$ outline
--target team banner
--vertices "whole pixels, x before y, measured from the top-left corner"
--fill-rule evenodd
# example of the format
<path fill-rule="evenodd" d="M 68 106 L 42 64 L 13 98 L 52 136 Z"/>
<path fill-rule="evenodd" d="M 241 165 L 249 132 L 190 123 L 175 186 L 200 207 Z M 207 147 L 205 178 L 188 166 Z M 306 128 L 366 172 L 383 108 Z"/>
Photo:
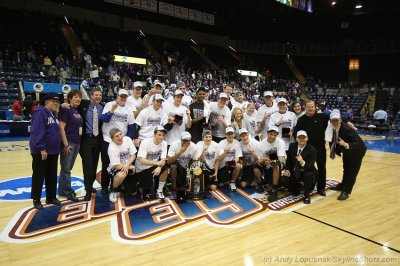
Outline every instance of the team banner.
<path fill-rule="evenodd" d="M 104 2 L 110 3 L 114 4 L 123 5 L 123 0 L 104 0 Z"/>
<path fill-rule="evenodd" d="M 181 7 L 179 6 L 175 6 L 174 12 L 175 16 L 176 17 L 184 19 L 188 19 L 188 8 Z"/>
<path fill-rule="evenodd" d="M 32 82 L 28 82 L 24 81 L 24 91 L 27 92 L 32 92 L 47 93 L 52 92 L 66 94 L 72 89 L 78 89 L 79 91 L 79 85 L 73 84 L 66 84 L 50 83 Z"/>
<path fill-rule="evenodd" d="M 141 3 L 141 8 L 145 10 L 153 12 L 157 12 L 157 1 L 155 0 L 142 0 Z"/>
<path fill-rule="evenodd" d="M 203 13 L 203 23 L 210 25 L 214 25 L 214 15 L 207 13 Z"/>
<path fill-rule="evenodd" d="M 124 0 L 124 5 L 128 7 L 136 8 L 140 9 L 141 7 L 141 0 Z"/>
<path fill-rule="evenodd" d="M 159 13 L 162 14 L 168 15 L 170 16 L 174 16 L 174 5 L 167 3 L 163 2 L 159 2 Z"/>
<path fill-rule="evenodd" d="M 189 9 L 189 20 L 198 22 L 202 22 L 203 17 L 203 13 L 202 12 L 197 10 Z"/>

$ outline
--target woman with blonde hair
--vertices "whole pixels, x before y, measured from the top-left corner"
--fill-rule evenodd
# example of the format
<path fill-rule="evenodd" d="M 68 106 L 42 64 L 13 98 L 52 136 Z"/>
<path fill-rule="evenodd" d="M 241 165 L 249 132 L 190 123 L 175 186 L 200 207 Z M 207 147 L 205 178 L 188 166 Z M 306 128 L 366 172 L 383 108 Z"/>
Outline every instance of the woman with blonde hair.
<path fill-rule="evenodd" d="M 240 140 L 239 131 L 241 128 L 245 128 L 246 127 L 243 114 L 243 110 L 241 108 L 237 107 L 232 110 L 232 127 L 234 128 L 235 132 L 235 138 L 236 140 Z"/>

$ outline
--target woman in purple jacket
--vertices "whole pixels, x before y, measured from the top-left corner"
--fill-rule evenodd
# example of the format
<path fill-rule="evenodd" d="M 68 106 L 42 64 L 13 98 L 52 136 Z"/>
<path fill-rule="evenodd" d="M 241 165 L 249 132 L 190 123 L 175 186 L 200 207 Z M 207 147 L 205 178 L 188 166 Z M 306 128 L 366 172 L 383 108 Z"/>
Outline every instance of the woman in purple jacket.
<path fill-rule="evenodd" d="M 31 132 L 29 144 L 33 160 L 32 165 L 32 184 L 31 197 L 33 200 L 33 206 L 37 209 L 42 209 L 43 207 L 40 200 L 42 191 L 43 181 L 45 179 L 46 195 L 46 203 L 49 204 L 59 205 L 60 201 L 56 198 L 57 176 L 58 157 L 60 152 L 61 140 L 59 122 L 54 113 L 59 109 L 59 99 L 57 93 L 48 93 L 42 100 L 43 106 L 38 107 L 33 114 L 31 128 Z"/>

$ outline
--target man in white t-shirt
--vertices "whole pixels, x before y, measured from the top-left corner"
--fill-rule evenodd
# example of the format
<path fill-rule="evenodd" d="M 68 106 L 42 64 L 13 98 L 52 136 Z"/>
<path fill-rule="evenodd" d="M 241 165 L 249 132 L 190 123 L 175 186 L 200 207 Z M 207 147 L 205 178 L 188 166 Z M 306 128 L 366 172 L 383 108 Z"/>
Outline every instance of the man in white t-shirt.
<path fill-rule="evenodd" d="M 270 116 L 274 113 L 278 111 L 278 109 L 273 100 L 273 93 L 270 91 L 265 91 L 263 95 L 264 95 L 264 100 L 265 104 L 260 107 L 257 112 L 257 117 L 256 119 L 258 127 L 258 132 L 256 133 L 261 133 L 261 138 L 264 139 L 266 138 L 268 129 L 268 124 Z"/>
<path fill-rule="evenodd" d="M 246 128 L 242 128 L 239 130 L 239 134 L 241 141 L 239 142 L 242 150 L 241 165 L 242 163 L 242 172 L 241 176 L 240 185 L 243 188 L 247 187 L 249 184 L 253 184 L 261 189 L 262 187 L 262 172 L 263 170 L 261 166 L 256 164 L 256 163 L 260 157 L 258 146 L 259 146 L 259 142 L 253 138 L 251 138 Z"/>
<path fill-rule="evenodd" d="M 180 139 L 179 139 L 172 143 L 168 151 L 167 162 L 171 167 L 171 175 L 173 187 L 174 189 L 185 190 L 187 169 L 190 165 L 189 166 L 189 162 L 195 158 L 196 150 L 196 146 L 191 140 L 191 133 L 185 131 L 185 132 L 181 133 Z"/>
<path fill-rule="evenodd" d="M 276 101 L 278 102 L 278 107 L 279 111 L 272 114 L 270 117 L 268 126 L 274 126 L 278 127 L 279 131 L 278 137 L 282 139 L 285 143 L 285 149 L 288 150 L 289 144 L 295 142 L 292 136 L 293 130 L 297 122 L 297 117 L 295 113 L 288 111 L 288 106 L 286 98 L 280 98 Z"/>
<path fill-rule="evenodd" d="M 175 141 L 180 139 L 181 135 L 185 130 L 186 128 L 190 128 L 192 124 L 191 123 L 190 110 L 181 104 L 184 95 L 182 91 L 176 90 L 174 94 L 172 103 L 167 101 L 163 108 L 163 109 L 169 117 L 173 119 L 173 125 L 171 129 L 169 129 L 165 139 L 170 146 Z"/>
<path fill-rule="evenodd" d="M 230 126 L 231 122 L 231 113 L 230 109 L 225 105 L 228 99 L 228 95 L 225 93 L 220 93 L 218 98 L 218 102 L 211 102 L 209 106 L 211 111 L 209 119 L 209 125 L 210 125 L 214 141 L 218 143 L 225 138 L 225 129 Z"/>
<path fill-rule="evenodd" d="M 123 136 L 132 136 L 134 132 L 134 122 L 135 124 L 134 110 L 130 107 L 126 105 L 128 95 L 128 91 L 124 89 L 120 89 L 116 101 L 108 102 L 104 107 L 103 112 L 101 116 L 102 126 L 103 139 L 101 155 L 102 163 L 102 177 L 101 184 L 103 193 L 108 193 L 108 188 L 110 184 L 110 177 L 108 173 L 107 168 L 109 164 L 108 149 L 109 143 L 113 142 L 112 141 L 109 133 L 112 128 L 116 128 L 120 130 Z"/>
<path fill-rule="evenodd" d="M 135 165 L 139 186 L 143 190 L 143 194 L 147 198 L 149 194 L 152 195 L 154 190 L 153 179 L 159 177 L 159 183 L 156 195 L 157 198 L 162 200 L 165 198 L 163 192 L 163 188 L 165 184 L 167 177 L 168 171 L 168 167 L 166 163 L 167 151 L 167 144 L 164 138 L 167 131 L 163 126 L 160 125 L 154 128 L 154 136 L 151 138 L 144 139 L 140 144 Z"/>
<path fill-rule="evenodd" d="M 210 190 L 215 191 L 217 187 L 217 179 L 219 164 L 219 148 L 218 143 L 212 140 L 212 135 L 210 130 L 204 130 L 202 134 L 203 140 L 198 142 L 196 146 L 197 151 L 195 156 L 195 160 L 198 160 L 206 166 L 207 170 L 203 172 L 206 178 L 206 182 L 209 186 Z"/>
<path fill-rule="evenodd" d="M 140 112 L 136 120 L 136 129 L 133 136 L 135 146 L 139 147 L 141 141 L 148 138 L 152 138 L 154 135 L 154 130 L 158 125 L 162 125 L 167 129 L 168 127 L 172 128 L 172 124 L 173 122 L 172 118 L 168 118 L 166 112 L 162 109 L 162 105 L 165 99 L 159 94 L 154 95 L 154 96 L 152 105 Z M 168 126 L 168 122 L 170 125 Z"/>
<path fill-rule="evenodd" d="M 159 94 L 162 96 L 163 94 L 163 90 L 164 86 L 161 82 L 157 81 L 155 81 L 153 86 L 155 86 L 148 92 L 149 93 L 145 95 L 143 99 L 144 102 L 147 102 L 147 106 L 152 105 L 152 103 L 154 99 L 154 95 Z"/>
<path fill-rule="evenodd" d="M 247 107 L 248 101 L 245 100 L 244 93 L 242 91 L 238 91 L 240 92 L 237 92 L 237 101 L 233 104 L 232 105 L 232 109 L 230 110 L 234 110 L 235 108 L 239 108 L 244 111 Z"/>
<path fill-rule="evenodd" d="M 125 190 L 130 194 L 136 192 L 136 188 L 137 180 L 134 175 L 136 166 L 132 165 L 136 157 L 137 150 L 132 141 L 129 137 L 123 136 L 121 130 L 117 128 L 112 128 L 109 133 L 112 140 L 108 148 L 108 154 L 110 161 L 110 163 L 107 169 L 110 174 L 113 178 L 112 187 L 111 192 L 109 196 L 109 200 L 114 203 L 118 200 L 119 194 L 117 190 L 124 181 L 126 183 Z"/>
<path fill-rule="evenodd" d="M 231 110 L 233 110 L 232 106 L 236 103 L 236 101 L 232 95 L 233 89 L 232 85 L 228 84 L 224 85 L 223 91 L 227 96 L 227 102 L 225 102 L 226 106 Z"/>
<path fill-rule="evenodd" d="M 192 102 L 193 100 L 191 96 L 187 95 L 187 89 L 186 84 L 182 81 L 178 81 L 176 85 L 177 89 L 178 90 L 182 92 L 182 99 L 181 103 L 184 107 L 189 108 L 189 106 Z M 169 97 L 166 101 L 172 105 L 172 104 L 174 101 L 174 97 Z M 176 95 L 175 93 L 174 96 Z"/>
<path fill-rule="evenodd" d="M 277 199 L 277 192 L 279 187 L 280 171 L 280 165 L 284 165 L 285 161 L 286 154 L 284 141 L 278 137 L 279 129 L 275 126 L 269 126 L 267 133 L 267 138 L 261 141 L 258 147 L 259 151 L 260 157 L 257 162 L 259 165 L 263 165 L 268 172 L 272 168 L 272 191 L 268 197 L 268 201 L 273 201 Z"/>
<path fill-rule="evenodd" d="M 239 161 L 242 156 L 242 151 L 239 142 L 235 139 L 234 130 L 232 127 L 227 127 L 225 131 L 226 133 L 226 139 L 222 140 L 219 144 L 219 162 L 218 179 L 219 185 L 223 185 L 223 182 L 230 181 L 230 188 L 232 191 L 236 191 L 236 181 L 240 175 L 241 165 Z"/>
<path fill-rule="evenodd" d="M 127 98 L 127 105 L 133 107 L 135 111 L 135 118 L 137 117 L 141 110 L 142 110 L 148 106 L 147 102 L 143 101 L 143 99 L 141 98 L 143 87 L 141 82 L 137 81 L 135 81 L 133 87 L 133 94 Z"/>

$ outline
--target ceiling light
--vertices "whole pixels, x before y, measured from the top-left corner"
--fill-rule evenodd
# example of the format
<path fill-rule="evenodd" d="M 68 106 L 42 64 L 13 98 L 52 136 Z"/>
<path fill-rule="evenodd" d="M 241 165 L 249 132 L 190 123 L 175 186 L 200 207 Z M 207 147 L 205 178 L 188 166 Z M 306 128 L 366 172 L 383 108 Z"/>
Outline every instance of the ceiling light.
<path fill-rule="evenodd" d="M 331 4 L 332 6 L 336 5 L 336 1 L 332 1 Z"/>
<path fill-rule="evenodd" d="M 356 4 L 355 8 L 358 9 L 359 9 L 363 7 L 360 1 Z"/>

